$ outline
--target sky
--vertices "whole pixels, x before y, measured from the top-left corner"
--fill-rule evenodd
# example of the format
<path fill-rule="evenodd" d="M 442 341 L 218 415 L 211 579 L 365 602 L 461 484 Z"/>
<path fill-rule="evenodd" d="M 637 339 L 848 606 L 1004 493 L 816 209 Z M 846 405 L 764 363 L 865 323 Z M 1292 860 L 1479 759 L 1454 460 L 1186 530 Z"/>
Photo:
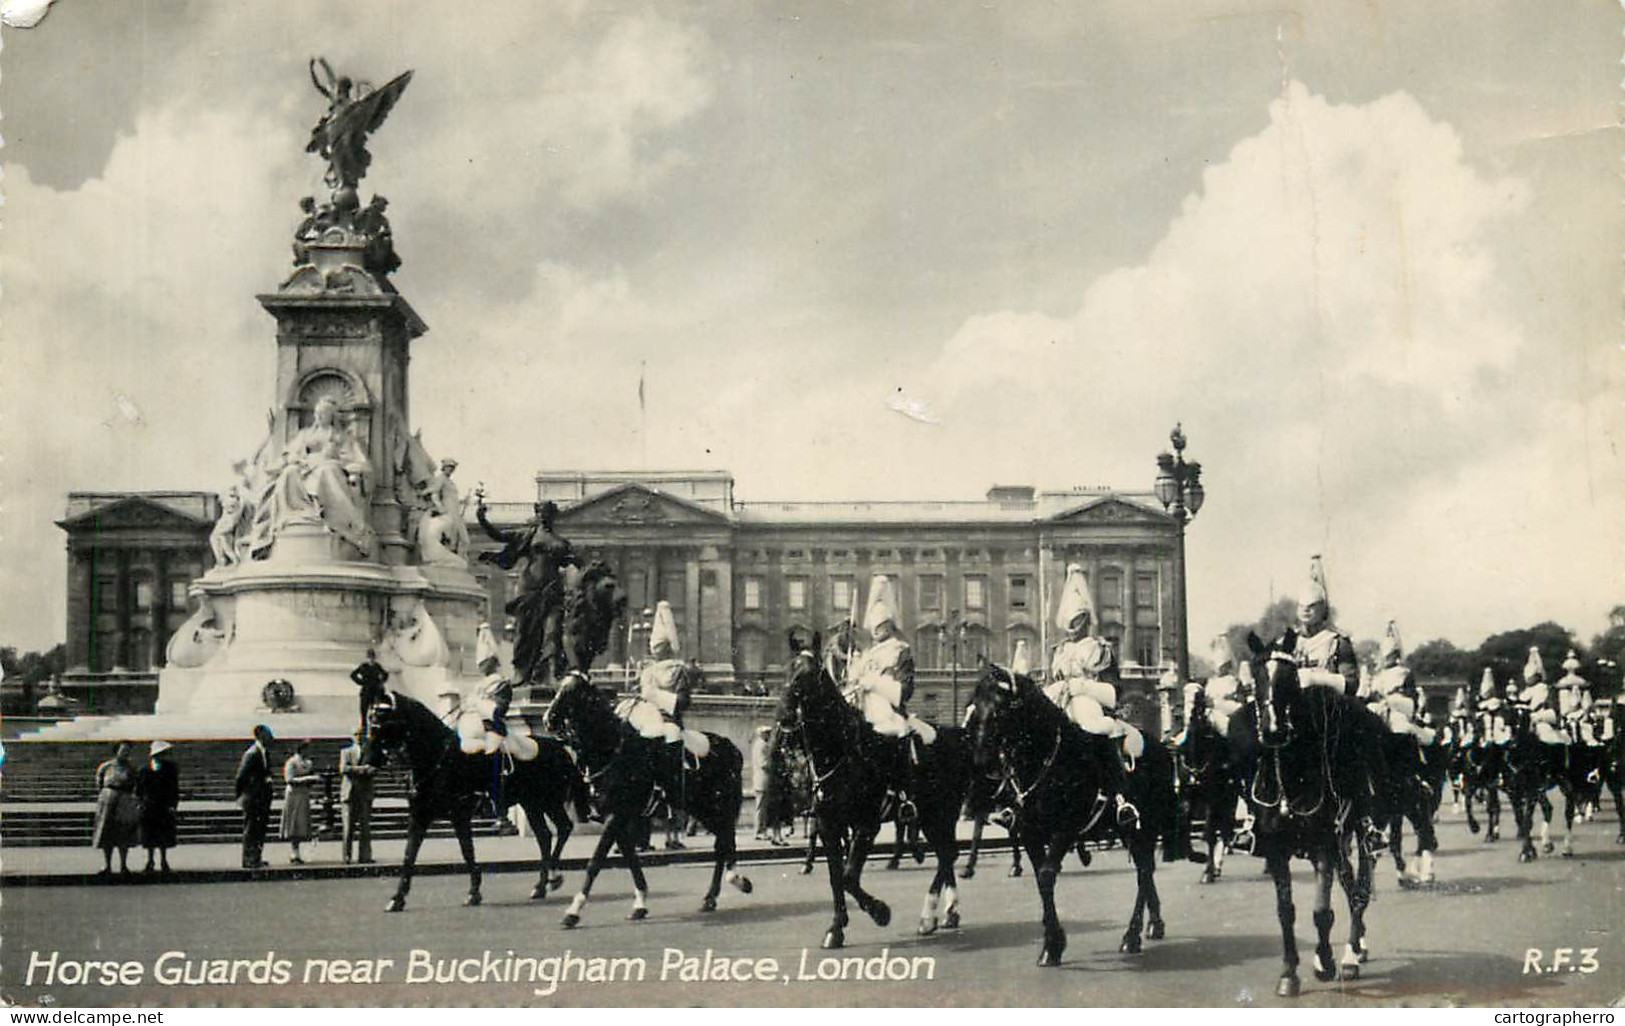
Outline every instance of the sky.
<path fill-rule="evenodd" d="M 322 167 L 303 147 L 325 104 L 306 78 L 310 56 L 378 84 L 411 67 L 413 83 L 373 141 L 363 195 L 386 194 L 402 267 L 394 281 L 431 327 L 413 346 L 411 412 L 428 448 L 499 499 L 528 499 L 537 469 L 718 467 L 733 472 L 739 499 L 978 498 L 992 483 L 1147 490 L 1176 421 L 1203 467 L 1208 500 L 1188 533 L 1191 644 L 1297 590 L 1319 552 L 1344 630 L 1373 638 L 1394 618 L 1405 636 L 1474 646 L 1488 634 L 1552 618 L 1590 639 L 1625 596 L 1625 365 L 1620 345 L 1619 6 L 1603 3 L 1536 5 L 1517 0 L 1289 5 L 1241 0 L 1101 3 L 278 3 L 60 0 L 39 26 L 0 36 L 0 162 L 0 643 L 42 648 L 64 637 L 64 535 L 55 526 L 71 489 L 226 489 L 232 461 L 253 451 L 274 386 L 274 323 L 253 298 L 286 277 L 298 198 L 319 190 Z M 932 424 L 902 415 L 899 396 L 930 409 Z"/>

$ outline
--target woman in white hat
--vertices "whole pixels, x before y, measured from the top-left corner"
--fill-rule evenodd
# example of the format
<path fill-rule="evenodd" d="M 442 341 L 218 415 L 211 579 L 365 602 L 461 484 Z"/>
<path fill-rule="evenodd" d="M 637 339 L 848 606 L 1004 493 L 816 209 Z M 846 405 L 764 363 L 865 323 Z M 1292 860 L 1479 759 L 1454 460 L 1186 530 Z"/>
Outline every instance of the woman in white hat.
<path fill-rule="evenodd" d="M 178 768 L 172 757 L 173 746 L 165 740 L 154 740 L 149 747 L 149 761 L 137 773 L 136 792 L 140 807 L 140 840 L 148 855 L 144 872 L 155 872 L 154 858 L 155 852 L 161 861 L 161 871 L 166 874 L 172 872 L 167 857 L 168 850 L 177 845 L 177 829 L 179 793 Z"/>
<path fill-rule="evenodd" d="M 1144 741 L 1139 731 L 1116 717 L 1117 695 L 1112 681 L 1117 678 L 1117 660 L 1108 640 L 1093 636 L 1095 617 L 1085 572 L 1079 564 L 1068 565 L 1055 621 L 1066 637 L 1055 648 L 1051 666 L 1051 681 L 1045 692 L 1085 732 L 1105 740 L 1110 753 L 1102 762 L 1108 777 L 1108 787 L 1116 796 L 1118 824 L 1126 827 L 1138 824 L 1139 812 L 1125 797 L 1129 760 L 1142 754 Z"/>
<path fill-rule="evenodd" d="M 681 714 L 687 699 L 687 664 L 678 657 L 680 644 L 673 611 L 669 601 L 661 600 L 656 607 L 649 642 L 651 661 L 641 673 L 638 700 L 633 702 L 627 712 L 627 719 L 645 738 L 660 739 L 672 744 L 680 743 L 698 759 L 709 755 L 709 742 L 704 733 L 683 729 Z"/>

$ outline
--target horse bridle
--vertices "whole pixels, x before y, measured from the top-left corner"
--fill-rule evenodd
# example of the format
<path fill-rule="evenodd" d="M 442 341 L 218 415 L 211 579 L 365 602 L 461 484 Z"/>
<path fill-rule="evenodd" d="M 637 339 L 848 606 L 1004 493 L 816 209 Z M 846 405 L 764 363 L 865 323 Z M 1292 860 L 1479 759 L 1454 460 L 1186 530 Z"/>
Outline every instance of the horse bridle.
<path fill-rule="evenodd" d="M 809 770 L 812 776 L 813 796 L 816 803 L 822 796 L 824 784 L 846 765 L 855 746 L 850 746 L 827 772 L 820 773 L 806 733 L 806 719 L 802 711 L 801 704 L 796 704 L 793 724 L 787 727 L 781 720 L 780 725 L 781 729 L 798 735 L 801 749 L 807 760 Z M 811 665 L 812 672 L 816 674 L 820 669 L 817 658 L 811 651 L 804 649 L 796 654 L 806 657 Z"/>

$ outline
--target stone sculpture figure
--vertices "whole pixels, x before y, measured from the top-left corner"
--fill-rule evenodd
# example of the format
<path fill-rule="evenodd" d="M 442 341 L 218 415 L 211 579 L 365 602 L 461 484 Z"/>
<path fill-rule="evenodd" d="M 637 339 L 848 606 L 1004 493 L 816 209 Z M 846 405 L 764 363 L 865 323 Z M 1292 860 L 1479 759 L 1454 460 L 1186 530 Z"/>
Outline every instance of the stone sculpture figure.
<path fill-rule="evenodd" d="M 376 536 L 369 522 L 366 497 L 373 473 L 372 464 L 351 432 L 339 422 L 337 403 L 326 396 L 316 403 L 311 425 L 301 430 L 265 470 L 268 487 L 257 506 L 249 548 L 255 559 L 265 559 L 281 529 L 294 524 L 322 524 L 369 559 L 374 553 Z"/>
<path fill-rule="evenodd" d="M 210 545 L 217 567 L 229 567 L 238 563 L 239 557 L 237 544 L 239 531 L 244 519 L 245 505 L 238 487 L 233 485 L 222 499 L 222 512 L 210 534 Z"/>

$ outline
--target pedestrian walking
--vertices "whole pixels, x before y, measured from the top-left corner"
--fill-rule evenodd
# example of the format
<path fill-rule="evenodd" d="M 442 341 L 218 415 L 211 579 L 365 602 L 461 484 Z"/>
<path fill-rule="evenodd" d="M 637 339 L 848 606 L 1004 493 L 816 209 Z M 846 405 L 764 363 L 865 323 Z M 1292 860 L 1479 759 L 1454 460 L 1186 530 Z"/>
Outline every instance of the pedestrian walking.
<path fill-rule="evenodd" d="M 350 744 L 340 752 L 339 769 L 341 777 L 340 794 L 343 841 L 343 861 L 348 865 L 357 853 L 361 864 L 373 863 L 370 825 L 374 794 L 374 780 L 375 768 L 365 761 L 363 745 L 364 733 L 357 731 Z M 359 843 L 359 851 L 354 850 Z"/>
<path fill-rule="evenodd" d="M 254 727 L 253 742 L 244 753 L 240 761 L 235 783 L 236 800 L 244 815 L 242 851 L 242 864 L 244 868 L 257 869 L 269 865 L 263 858 L 263 846 L 269 823 L 272 794 L 271 772 L 268 748 L 275 736 L 268 727 L 262 724 Z"/>
<path fill-rule="evenodd" d="M 155 852 L 161 862 L 161 871 L 166 874 L 171 872 L 167 851 L 178 843 L 179 768 L 173 760 L 173 747 L 168 741 L 156 740 L 150 744 L 149 760 L 137 774 L 136 791 L 140 809 L 140 841 L 148 853 L 144 873 L 155 872 L 154 858 Z"/>
<path fill-rule="evenodd" d="M 121 874 L 129 874 L 127 851 L 139 841 L 140 808 L 135 795 L 136 771 L 129 761 L 130 744 L 120 741 L 112 758 L 100 764 L 96 771 L 97 800 L 93 827 L 92 846 L 101 850 L 104 856 L 104 867 L 100 875 L 110 875 L 112 871 L 112 854 L 115 849 L 119 852 Z"/>
<path fill-rule="evenodd" d="M 300 845 L 313 837 L 311 809 L 312 786 L 320 781 L 320 775 L 316 773 L 313 761 L 308 758 L 309 740 L 300 740 L 294 754 L 285 762 L 283 773 L 286 786 L 280 821 L 280 836 L 291 845 L 290 863 L 303 864 Z"/>

